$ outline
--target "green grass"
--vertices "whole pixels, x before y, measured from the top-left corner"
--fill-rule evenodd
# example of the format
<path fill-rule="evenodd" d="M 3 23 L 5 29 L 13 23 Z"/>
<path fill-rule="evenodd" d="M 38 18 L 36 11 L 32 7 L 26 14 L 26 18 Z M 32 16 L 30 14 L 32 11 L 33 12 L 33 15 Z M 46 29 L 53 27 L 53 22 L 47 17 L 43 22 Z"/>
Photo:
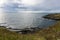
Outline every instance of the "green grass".
<path fill-rule="evenodd" d="M 44 37 L 38 35 L 41 35 L 36 33 L 32 34 L 22 34 L 14 32 L 11 32 L 7 30 L 6 29 L 1 27 L 0 30 L 0 40 L 45 40 Z"/>
<path fill-rule="evenodd" d="M 55 25 L 48 27 L 50 28 L 43 29 L 34 33 L 22 34 L 14 32 L 11 32 L 7 30 L 4 28 L 0 27 L 0 40 L 54 40 L 59 39 L 60 40 L 60 21 L 58 21 Z"/>

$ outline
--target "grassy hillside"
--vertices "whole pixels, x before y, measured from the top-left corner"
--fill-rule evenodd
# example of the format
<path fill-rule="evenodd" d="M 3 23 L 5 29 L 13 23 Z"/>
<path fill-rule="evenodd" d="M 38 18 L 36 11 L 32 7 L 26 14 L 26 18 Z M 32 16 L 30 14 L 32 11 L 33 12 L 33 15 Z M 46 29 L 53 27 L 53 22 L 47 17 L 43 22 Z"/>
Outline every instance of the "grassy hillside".
<path fill-rule="evenodd" d="M 57 23 L 55 25 L 51 26 L 48 28 L 40 30 L 34 33 L 22 34 L 14 32 L 11 32 L 7 30 L 4 28 L 0 27 L 0 40 L 58 40 L 56 39 L 60 40 L 60 21 L 57 21 Z"/>

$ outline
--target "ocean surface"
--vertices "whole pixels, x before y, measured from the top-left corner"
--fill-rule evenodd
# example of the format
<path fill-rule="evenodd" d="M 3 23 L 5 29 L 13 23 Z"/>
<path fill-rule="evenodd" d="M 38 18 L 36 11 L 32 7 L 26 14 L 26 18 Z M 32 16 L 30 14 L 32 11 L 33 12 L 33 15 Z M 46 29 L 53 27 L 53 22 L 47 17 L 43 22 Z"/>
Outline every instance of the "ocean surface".
<path fill-rule="evenodd" d="M 27 12 L 5 12 L 1 11 L 0 14 L 0 26 L 6 26 L 6 28 L 18 29 L 22 29 L 27 28 L 36 27 L 45 28 L 50 26 L 54 24 L 56 21 L 47 19 L 44 19 L 43 16 L 50 14 L 48 13 L 39 13 Z"/>

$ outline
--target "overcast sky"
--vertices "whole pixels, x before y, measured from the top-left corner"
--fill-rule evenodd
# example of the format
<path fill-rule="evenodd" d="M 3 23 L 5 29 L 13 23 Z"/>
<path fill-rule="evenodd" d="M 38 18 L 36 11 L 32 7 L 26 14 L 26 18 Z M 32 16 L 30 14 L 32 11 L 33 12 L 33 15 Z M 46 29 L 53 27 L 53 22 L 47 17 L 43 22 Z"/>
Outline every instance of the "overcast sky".
<path fill-rule="evenodd" d="M 21 10 L 27 11 L 25 10 L 30 11 L 60 11 L 60 0 L 12 0 L 14 1 L 10 0 L 0 0 L 0 7 L 5 7 L 2 9 L 7 10 L 12 10 L 13 11 L 18 10 L 23 11 Z"/>

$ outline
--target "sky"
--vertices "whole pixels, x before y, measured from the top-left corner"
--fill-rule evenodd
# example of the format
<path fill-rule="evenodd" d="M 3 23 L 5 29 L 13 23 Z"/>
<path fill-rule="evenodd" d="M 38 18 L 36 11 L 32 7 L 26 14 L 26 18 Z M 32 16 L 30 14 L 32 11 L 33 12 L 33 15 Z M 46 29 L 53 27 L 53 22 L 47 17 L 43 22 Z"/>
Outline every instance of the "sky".
<path fill-rule="evenodd" d="M 4 10 L 11 11 L 60 11 L 60 0 L 0 0 L 0 7 L 4 9 Z"/>

